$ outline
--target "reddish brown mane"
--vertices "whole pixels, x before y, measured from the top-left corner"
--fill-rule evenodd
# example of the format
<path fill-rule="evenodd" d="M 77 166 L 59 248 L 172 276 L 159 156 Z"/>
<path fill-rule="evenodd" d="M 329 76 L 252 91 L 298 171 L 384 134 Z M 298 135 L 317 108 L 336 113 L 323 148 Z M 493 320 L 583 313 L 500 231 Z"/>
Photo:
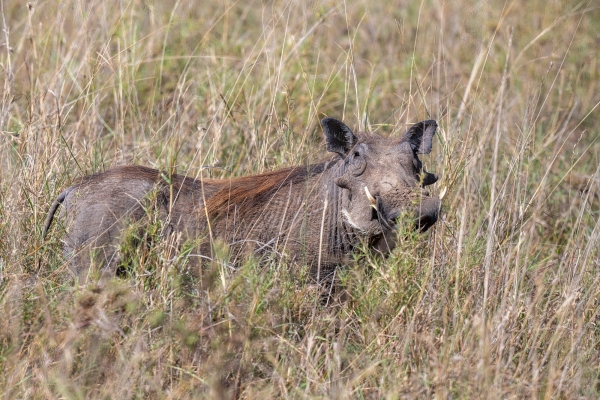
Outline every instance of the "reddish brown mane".
<path fill-rule="evenodd" d="M 302 182 L 314 175 L 322 172 L 333 164 L 324 162 L 307 166 L 299 166 L 280 169 L 253 176 L 248 176 L 225 180 L 204 179 L 198 180 L 181 175 L 173 175 L 172 182 L 178 189 L 184 192 L 200 190 L 203 181 L 207 199 L 205 205 L 209 218 L 214 218 L 225 214 L 235 206 L 237 215 L 241 216 L 252 210 L 255 210 L 267 204 L 272 195 L 283 187 Z M 167 184 L 161 172 L 157 170 L 141 166 L 124 166 L 82 178 L 81 183 L 87 183 L 106 178 L 117 179 L 124 179 L 128 177 L 140 178 L 152 182 Z"/>
<path fill-rule="evenodd" d="M 273 194 L 283 187 L 305 181 L 312 176 L 321 173 L 333 163 L 321 163 L 308 166 L 289 167 L 277 170 L 258 175 L 236 178 L 229 181 L 221 181 L 223 186 L 213 195 L 206 202 L 206 206 L 207 212 L 210 217 L 217 217 L 224 214 L 231 208 L 235 206 L 238 215 L 244 214 L 248 211 L 265 205 Z"/>

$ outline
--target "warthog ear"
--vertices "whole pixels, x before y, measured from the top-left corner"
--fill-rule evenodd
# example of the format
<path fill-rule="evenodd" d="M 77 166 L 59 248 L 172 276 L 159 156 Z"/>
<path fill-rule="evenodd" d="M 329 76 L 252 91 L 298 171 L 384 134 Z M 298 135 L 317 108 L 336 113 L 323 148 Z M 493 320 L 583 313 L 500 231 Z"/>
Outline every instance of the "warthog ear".
<path fill-rule="evenodd" d="M 323 127 L 327 143 L 327 150 L 339 154 L 343 159 L 347 154 L 354 146 L 358 140 L 348 126 L 347 126 L 342 122 L 336 119 L 327 117 L 321 120 L 321 123 Z"/>
<path fill-rule="evenodd" d="M 418 154 L 427 154 L 431 152 L 432 148 L 432 139 L 438 126 L 435 120 L 425 120 L 415 124 L 405 133 L 401 142 L 405 141 L 409 143 L 414 151 Z"/>

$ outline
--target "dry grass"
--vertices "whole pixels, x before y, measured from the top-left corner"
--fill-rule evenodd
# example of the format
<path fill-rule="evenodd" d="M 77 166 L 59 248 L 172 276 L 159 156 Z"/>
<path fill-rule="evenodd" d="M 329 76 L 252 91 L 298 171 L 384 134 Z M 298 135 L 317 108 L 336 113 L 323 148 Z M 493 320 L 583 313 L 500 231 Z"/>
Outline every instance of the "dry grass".
<path fill-rule="evenodd" d="M 192 397 L 311 398 L 568 398 L 600 396 L 600 253 L 600 130 L 594 122 L 600 113 L 600 9 L 595 1 L 400 1 L 312 2 L 150 1 L 79 0 L 24 2 L 1 0 L 0 191 L 0 393 L 6 398 L 188 398 Z M 425 160 L 428 170 L 443 174 L 436 190 L 448 186 L 442 219 L 428 235 L 401 234 L 399 248 L 384 262 L 365 254 L 338 272 L 347 299 L 326 305 L 302 266 L 281 266 L 276 260 L 248 261 L 232 272 L 217 262 L 200 282 L 190 282 L 183 273 L 186 253 L 174 254 L 170 245 L 158 240 L 148 249 L 128 248 L 134 268 L 130 277 L 102 286 L 76 287 L 61 255 L 59 227 L 45 241 L 40 238 L 41 225 L 50 204 L 62 188 L 81 175 L 126 163 L 153 165 L 196 176 L 237 176 L 322 158 L 325 150 L 318 121 L 325 114 L 386 135 L 399 135 L 408 123 L 427 118 L 437 118 L 441 128 L 432 155 Z"/>

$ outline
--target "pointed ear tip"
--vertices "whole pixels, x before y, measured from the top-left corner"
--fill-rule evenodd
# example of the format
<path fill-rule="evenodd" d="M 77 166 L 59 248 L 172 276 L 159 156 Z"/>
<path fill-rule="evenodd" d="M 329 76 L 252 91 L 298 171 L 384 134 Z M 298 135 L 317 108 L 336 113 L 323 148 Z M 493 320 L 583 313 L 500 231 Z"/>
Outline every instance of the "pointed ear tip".
<path fill-rule="evenodd" d="M 423 124 L 421 125 L 426 129 L 431 127 L 436 128 L 438 127 L 437 121 L 432 119 L 430 120 L 425 120 L 420 122 L 419 124 Z"/>
<path fill-rule="evenodd" d="M 432 119 L 430 120 L 425 120 L 414 123 L 408 130 L 419 129 L 426 129 L 432 127 L 433 127 L 437 128 L 438 126 L 437 121 Z"/>
<path fill-rule="evenodd" d="M 323 127 L 324 127 L 335 121 L 336 121 L 336 119 L 331 117 L 326 117 L 322 119 L 321 120 L 320 122 Z"/>
<path fill-rule="evenodd" d="M 426 120 L 420 122 L 423 132 L 424 133 L 430 133 L 433 137 L 437 131 L 438 125 L 436 120 Z"/>

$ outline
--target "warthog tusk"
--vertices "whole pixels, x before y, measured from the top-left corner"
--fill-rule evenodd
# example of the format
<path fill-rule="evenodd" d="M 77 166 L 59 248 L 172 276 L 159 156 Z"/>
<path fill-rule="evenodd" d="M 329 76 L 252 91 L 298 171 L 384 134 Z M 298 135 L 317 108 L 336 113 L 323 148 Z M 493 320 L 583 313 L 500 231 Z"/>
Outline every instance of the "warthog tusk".
<path fill-rule="evenodd" d="M 377 202 L 375 198 L 373 197 L 369 191 L 367 186 L 365 186 L 364 189 L 368 199 L 369 199 L 370 202 L 372 207 L 374 207 L 377 211 Z"/>
<path fill-rule="evenodd" d="M 444 187 L 438 196 L 440 200 L 440 202 L 444 198 L 447 191 L 447 187 Z"/>

